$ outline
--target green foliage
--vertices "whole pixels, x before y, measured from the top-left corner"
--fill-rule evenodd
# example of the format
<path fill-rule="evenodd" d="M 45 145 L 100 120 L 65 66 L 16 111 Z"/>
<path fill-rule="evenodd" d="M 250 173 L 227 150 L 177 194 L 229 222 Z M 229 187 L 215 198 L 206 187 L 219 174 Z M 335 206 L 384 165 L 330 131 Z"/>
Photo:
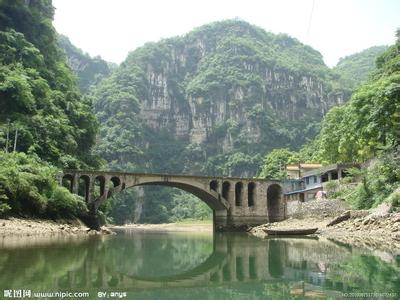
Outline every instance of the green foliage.
<path fill-rule="evenodd" d="M 11 208 L 8 204 L 4 203 L 0 203 L 0 217 L 4 217 L 8 215 L 8 214 L 11 209 Z"/>
<path fill-rule="evenodd" d="M 57 43 L 57 36 L 52 25 L 54 9 L 50 0 L 23 1 L 2 0 L 0 4 L 0 146 L 6 153 L 0 152 L 0 215 L 17 214 L 56 218 L 61 217 L 83 216 L 86 212 L 86 205 L 80 197 L 73 195 L 67 190 L 58 186 L 55 177 L 57 169 L 49 163 L 66 168 L 79 168 L 99 165 L 99 160 L 90 153 L 94 143 L 97 130 L 97 123 L 91 109 L 91 100 L 80 96 L 76 83 L 75 78 L 66 64 L 64 56 Z M 16 153 L 7 153 L 11 150 L 16 140 Z M 9 132 L 9 139 L 5 138 Z"/>
<path fill-rule="evenodd" d="M 115 195 L 110 199 L 106 201 L 101 209 L 107 219 L 107 222 L 116 224 L 121 225 L 128 223 L 132 223 L 135 219 L 136 203 L 141 200 L 134 189 L 129 189 L 121 193 Z"/>
<path fill-rule="evenodd" d="M 278 179 L 283 179 L 287 178 L 286 165 L 290 164 L 299 163 L 299 158 L 298 154 L 287 149 L 275 149 L 265 156 L 259 177 L 263 178 Z"/>
<path fill-rule="evenodd" d="M 174 221 L 180 221 L 186 219 L 190 219 L 192 218 L 198 220 L 208 220 L 212 219 L 212 211 L 206 204 L 196 197 L 192 195 L 182 191 L 181 191 L 173 196 L 173 207 L 171 211 L 172 215 L 171 220 Z"/>
<path fill-rule="evenodd" d="M 331 190 L 335 190 L 339 185 L 340 184 L 336 181 L 335 181 L 331 180 L 333 181 L 328 181 L 324 186 L 326 189 Z"/>
<path fill-rule="evenodd" d="M 389 47 L 385 46 L 376 46 L 369 48 L 362 51 L 340 59 L 337 65 L 332 69 L 341 75 L 340 82 L 342 86 L 346 86 L 352 89 L 356 89 L 360 85 L 368 80 L 368 78 L 376 69 L 375 60 Z"/>
<path fill-rule="evenodd" d="M 322 128 L 318 139 L 320 160 L 328 163 L 333 162 L 366 161 L 376 156 L 381 152 L 390 151 L 398 146 L 400 141 L 400 66 L 399 62 L 400 58 L 400 40 L 397 40 L 396 44 L 392 46 L 377 59 L 377 70 L 372 78 L 358 89 L 353 95 L 350 101 L 341 107 L 336 107 L 330 110 L 323 121 Z"/>
<path fill-rule="evenodd" d="M 400 207 L 400 190 L 395 190 L 394 192 L 390 194 L 386 200 L 387 202 L 392 204 L 395 207 Z"/>
<path fill-rule="evenodd" d="M 78 217 L 83 215 L 87 212 L 86 205 L 80 197 L 72 194 L 67 190 L 59 186 L 56 180 L 57 169 L 45 163 L 38 158 L 34 156 L 21 153 L 5 153 L 0 150 L 0 214 L 4 215 L 11 214 L 18 214 L 47 217 L 61 217 L 66 218 L 74 216 Z"/>
<path fill-rule="evenodd" d="M 398 192 L 396 192 L 400 187 L 400 159 L 398 151 L 380 155 L 380 157 L 371 161 L 369 165 L 366 169 L 359 170 L 354 176 L 358 177 L 361 182 L 357 185 L 352 185 L 338 194 L 338 197 L 344 199 L 351 204 L 354 208 L 361 209 L 368 209 L 376 206 L 385 201 L 392 202 L 394 205 L 398 205 Z"/>
<path fill-rule="evenodd" d="M 83 198 L 75 194 L 71 194 L 65 187 L 55 186 L 52 194 L 48 201 L 46 209 L 47 210 L 47 214 L 53 217 L 59 218 L 63 218 L 75 216 L 85 216 L 88 212 L 86 204 L 83 199 Z"/>
<path fill-rule="evenodd" d="M 51 24 L 53 13 L 53 8 L 50 1 L 43 0 L 37 1 L 11 1 L 5 0 L 0 3 L 0 125 L 6 124 L 8 118 L 13 125 L 11 137 L 13 140 L 15 131 L 18 127 L 17 151 L 35 153 L 45 160 L 53 162 L 61 166 L 62 156 L 67 155 L 75 158 L 78 165 L 98 164 L 95 158 L 91 155 L 90 150 L 95 141 L 97 126 L 95 118 L 91 111 L 91 101 L 80 96 L 76 86 L 75 79 L 65 62 L 61 52 L 57 45 L 56 34 Z M 5 147 L 5 140 L 1 138 L 1 148 Z"/>

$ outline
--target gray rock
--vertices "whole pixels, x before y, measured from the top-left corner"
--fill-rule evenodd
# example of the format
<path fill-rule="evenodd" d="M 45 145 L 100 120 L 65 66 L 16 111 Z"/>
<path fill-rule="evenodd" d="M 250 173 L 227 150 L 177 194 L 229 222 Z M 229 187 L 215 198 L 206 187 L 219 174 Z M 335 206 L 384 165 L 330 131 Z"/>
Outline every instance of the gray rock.
<path fill-rule="evenodd" d="M 371 209 L 370 210 L 370 214 L 371 216 L 382 217 L 387 216 L 392 210 L 392 204 L 390 203 L 382 202 L 378 207 Z"/>
<path fill-rule="evenodd" d="M 345 212 L 341 215 L 335 218 L 330 222 L 326 225 L 327 227 L 335 225 L 340 223 L 346 220 L 350 219 L 350 211 L 347 211 Z"/>

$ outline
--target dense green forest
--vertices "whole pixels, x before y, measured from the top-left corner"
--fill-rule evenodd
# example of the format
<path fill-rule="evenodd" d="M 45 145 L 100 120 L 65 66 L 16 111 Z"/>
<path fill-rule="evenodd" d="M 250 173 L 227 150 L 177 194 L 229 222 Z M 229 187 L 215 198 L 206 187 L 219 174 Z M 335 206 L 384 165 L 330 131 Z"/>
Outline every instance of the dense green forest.
<path fill-rule="evenodd" d="M 97 127 L 97 122 L 93 113 L 90 99 L 81 96 L 76 83 L 76 79 L 67 65 L 62 50 L 58 47 L 57 34 L 52 25 L 54 10 L 51 1 L 0 1 L 0 146 L 2 150 L 0 154 L 0 214 L 10 213 L 24 215 L 36 215 L 52 217 L 63 216 L 79 216 L 86 212 L 86 206 L 80 198 L 70 194 L 66 189 L 59 187 L 56 181 L 57 168 L 81 168 L 99 165 L 99 161 L 92 153 L 91 149 L 95 142 Z"/>
<path fill-rule="evenodd" d="M 325 163 L 378 160 L 364 175 L 365 183 L 350 201 L 359 207 L 368 207 L 381 201 L 397 188 L 399 166 L 395 152 L 399 135 L 399 41 L 384 52 L 385 47 L 375 47 L 341 60 L 335 69 L 328 69 L 319 52 L 284 34 L 276 35 L 237 19 L 208 24 L 181 36 L 146 44 L 130 53 L 125 61 L 118 66 L 107 63 L 99 57 L 92 58 L 76 47 L 65 37 L 57 34 L 52 24 L 54 9 L 50 0 L 26 1 L 5 0 L 0 2 L 0 208 L 0 215 L 30 215 L 47 217 L 72 216 L 85 217 L 87 210 L 82 198 L 71 194 L 56 183 L 57 173 L 63 168 L 99 168 L 128 171 L 235 176 L 284 177 L 281 166 L 290 162 L 309 161 Z M 166 222 L 189 218 L 206 219 L 211 217 L 211 212 L 205 204 L 192 196 L 177 190 L 158 187 L 127 190 L 101 206 L 101 215 L 105 221 L 120 223 L 129 222 Z M 374 171 L 384 175 L 376 178 Z M 376 70 L 372 67 L 376 56 Z M 382 183 L 386 188 L 377 190 Z"/>
<path fill-rule="evenodd" d="M 341 162 L 353 162 L 364 163 L 366 167 L 360 171 L 354 170 L 353 177 L 357 177 L 362 179 L 360 184 L 350 187 L 335 195 L 346 200 L 356 208 L 369 208 L 377 205 L 384 201 L 391 202 L 395 206 L 400 206 L 400 86 L 400 30 L 398 30 L 396 43 L 383 52 L 376 60 L 376 69 L 371 75 L 369 80 L 358 88 L 346 104 L 332 108 L 326 115 L 323 120 L 320 131 L 316 138 L 308 143 L 298 152 L 285 149 L 276 149 L 265 157 L 261 175 L 284 178 L 286 174 L 278 166 L 299 161 L 320 162 L 326 164 Z"/>
<path fill-rule="evenodd" d="M 98 153 L 115 167 L 122 165 L 136 171 L 181 172 L 196 174 L 244 176 L 256 175 L 260 164 L 260 155 L 280 146 L 299 148 L 307 139 L 315 136 L 324 112 L 330 107 L 346 100 L 350 93 L 338 86 L 338 75 L 331 71 L 323 62 L 321 54 L 287 35 L 274 35 L 240 20 L 228 20 L 203 26 L 183 36 L 150 43 L 131 52 L 126 60 L 107 78 L 99 83 L 93 93 L 96 114 L 100 124 L 99 142 L 97 146 Z"/>
<path fill-rule="evenodd" d="M 376 70 L 376 66 L 375 62 L 378 57 L 387 49 L 387 46 L 374 46 L 357 53 L 341 58 L 337 64 L 333 69 L 335 72 L 339 73 L 341 77 L 340 81 L 342 85 L 352 89 L 358 88 L 361 84 L 366 82 L 371 74 Z"/>

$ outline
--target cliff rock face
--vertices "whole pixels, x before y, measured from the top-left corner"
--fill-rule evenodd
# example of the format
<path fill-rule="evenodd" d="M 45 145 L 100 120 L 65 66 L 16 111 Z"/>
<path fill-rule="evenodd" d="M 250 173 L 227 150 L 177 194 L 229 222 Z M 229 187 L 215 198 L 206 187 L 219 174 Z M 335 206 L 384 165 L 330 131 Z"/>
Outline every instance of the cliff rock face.
<path fill-rule="evenodd" d="M 59 45 L 64 51 L 66 58 L 67 63 L 73 72 L 78 78 L 78 82 L 81 93 L 87 93 L 90 86 L 96 83 L 101 77 L 109 75 L 111 71 L 108 63 L 99 57 L 92 58 L 87 54 L 84 53 L 78 48 L 73 45 L 66 36 L 60 35 L 58 37 Z"/>
<path fill-rule="evenodd" d="M 129 98 L 137 105 L 137 111 L 131 111 L 130 118 L 140 125 L 141 129 L 119 125 L 121 132 L 137 130 L 136 145 L 144 151 L 153 145 L 147 136 L 138 134 L 146 128 L 151 133 L 165 132 L 161 139 L 176 141 L 181 147 L 174 157 L 165 159 L 179 159 L 184 162 L 181 170 L 193 173 L 236 175 L 255 175 L 260 156 L 277 147 L 297 148 L 316 133 L 315 127 L 330 107 L 344 102 L 350 96 L 346 91 L 332 89 L 332 84 L 337 78 L 325 65 L 320 54 L 316 51 L 285 35 L 274 35 L 242 21 L 231 20 L 203 26 L 184 36 L 147 44 L 133 51 L 113 74 L 99 85 L 95 95 L 97 113 L 102 125 L 101 144 L 111 143 L 109 132 L 112 121 L 116 117 L 107 108 L 112 104 L 116 106 Z M 151 162 L 145 168 L 139 160 L 134 168 L 153 170 L 159 168 L 152 163 L 152 157 L 146 157 Z M 119 113 L 122 114 L 127 117 L 127 111 Z"/>

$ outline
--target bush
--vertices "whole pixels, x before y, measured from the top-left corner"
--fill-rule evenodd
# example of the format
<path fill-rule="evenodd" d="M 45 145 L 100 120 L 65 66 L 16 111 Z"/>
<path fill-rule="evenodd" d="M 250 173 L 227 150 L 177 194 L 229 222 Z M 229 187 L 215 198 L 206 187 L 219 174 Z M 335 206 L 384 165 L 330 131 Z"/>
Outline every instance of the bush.
<path fill-rule="evenodd" d="M 23 215 L 28 215 L 40 217 L 50 216 L 51 217 L 61 217 L 68 218 L 72 216 L 79 216 L 86 213 L 87 209 L 85 204 L 80 197 L 72 194 L 66 189 L 59 186 L 56 180 L 56 176 L 58 169 L 42 161 L 36 155 L 29 155 L 22 153 L 5 153 L 0 150 L 0 215 L 5 216 L 10 214 Z"/>
<path fill-rule="evenodd" d="M 387 199 L 387 202 L 391 203 L 394 207 L 400 207 L 400 189 L 399 189 L 395 191 L 391 194 L 389 196 Z"/>
<path fill-rule="evenodd" d="M 87 206 L 82 197 L 78 196 L 79 195 L 72 194 L 65 188 L 57 185 L 54 189 L 52 196 L 48 199 L 47 210 L 47 214 L 52 217 L 59 218 L 69 218 L 75 216 L 82 216 L 88 212 Z"/>
<path fill-rule="evenodd" d="M 340 184 L 336 181 L 331 180 L 331 181 L 326 182 L 324 186 L 325 186 L 326 189 L 331 190 L 335 190 L 339 185 Z"/>
<path fill-rule="evenodd" d="M 372 160 L 367 168 L 358 171 L 358 176 L 361 180 L 360 184 L 350 189 L 344 196 L 345 200 L 351 204 L 354 207 L 358 209 L 368 209 L 372 207 L 376 207 L 384 201 L 388 199 L 394 204 L 398 205 L 398 192 L 394 192 L 399 188 L 400 176 L 400 163 L 399 154 L 395 152 L 382 155 L 379 158 Z"/>
<path fill-rule="evenodd" d="M 11 210 L 11 208 L 8 204 L 4 203 L 0 203 L 0 217 L 6 216 L 9 211 Z"/>

